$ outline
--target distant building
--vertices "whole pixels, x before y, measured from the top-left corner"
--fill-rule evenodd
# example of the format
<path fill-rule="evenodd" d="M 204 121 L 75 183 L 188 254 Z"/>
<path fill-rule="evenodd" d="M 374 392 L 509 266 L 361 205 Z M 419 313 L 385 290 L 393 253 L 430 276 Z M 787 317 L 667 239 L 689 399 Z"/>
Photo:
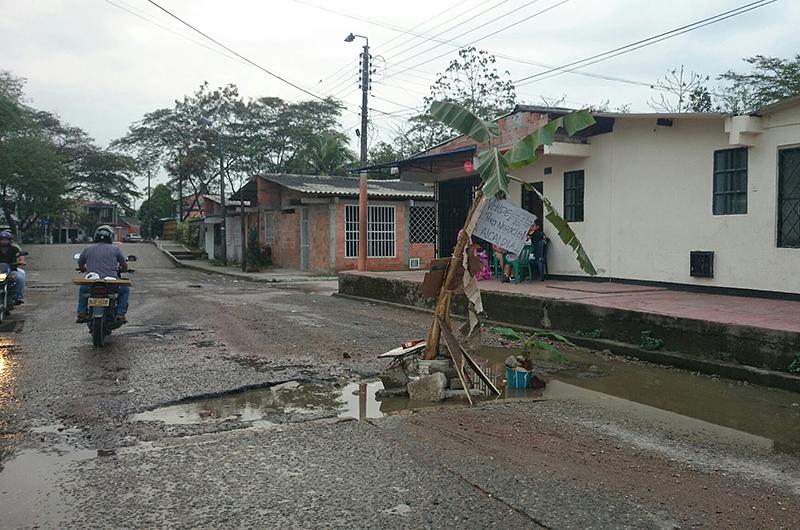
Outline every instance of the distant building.
<path fill-rule="evenodd" d="M 246 216 L 246 229 L 256 229 L 261 245 L 270 249 L 274 266 L 327 273 L 356 268 L 358 257 L 358 205 L 359 179 L 348 177 L 270 174 L 253 177 L 243 188 Z M 433 189 L 426 185 L 389 180 L 370 180 L 368 185 L 369 207 L 368 230 L 368 269 L 373 270 L 406 270 L 410 268 L 426 268 L 433 257 L 435 236 Z M 241 229 L 238 200 L 228 200 L 227 204 L 228 258 L 235 261 L 241 260 Z M 206 215 L 205 248 L 211 259 L 219 256 L 221 209 L 217 200 L 214 214 Z M 237 190 L 232 196 L 240 197 Z"/>

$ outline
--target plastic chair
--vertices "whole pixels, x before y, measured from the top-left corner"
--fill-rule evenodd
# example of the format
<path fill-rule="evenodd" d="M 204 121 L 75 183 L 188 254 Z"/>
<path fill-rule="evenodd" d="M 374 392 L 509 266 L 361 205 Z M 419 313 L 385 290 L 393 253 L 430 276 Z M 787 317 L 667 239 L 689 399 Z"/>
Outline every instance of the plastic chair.
<path fill-rule="evenodd" d="M 503 269 L 504 267 L 503 263 L 497 258 L 496 252 L 492 249 L 489 250 L 490 262 L 490 266 L 493 276 L 496 278 L 502 277 L 504 273 Z"/>
<path fill-rule="evenodd" d="M 513 269 L 514 279 L 514 283 L 518 284 L 520 280 L 520 269 L 526 267 L 528 275 L 531 279 L 533 278 L 530 257 L 533 250 L 532 246 L 525 245 L 516 260 L 511 263 Z"/>
<path fill-rule="evenodd" d="M 536 266 L 539 274 L 540 281 L 544 281 L 545 277 L 548 272 L 546 255 L 547 253 L 547 242 L 543 239 L 536 244 L 530 259 L 530 264 Z M 530 278 L 533 282 L 533 277 Z"/>

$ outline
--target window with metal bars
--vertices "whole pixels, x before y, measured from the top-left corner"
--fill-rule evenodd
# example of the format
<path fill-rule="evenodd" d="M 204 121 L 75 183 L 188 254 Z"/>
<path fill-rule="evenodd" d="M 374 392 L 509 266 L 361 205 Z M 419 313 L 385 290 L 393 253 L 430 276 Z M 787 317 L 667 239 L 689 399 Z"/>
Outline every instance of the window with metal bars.
<path fill-rule="evenodd" d="M 779 150 L 778 222 L 777 241 L 778 247 L 791 248 L 800 248 L 800 148 Z"/>
<path fill-rule="evenodd" d="M 584 170 L 564 172 L 564 219 L 569 222 L 580 222 L 584 221 Z"/>
<path fill-rule="evenodd" d="M 433 205 L 428 206 L 413 206 L 409 208 L 409 243 L 430 244 L 435 243 L 435 209 Z"/>
<path fill-rule="evenodd" d="M 713 197 L 713 215 L 747 214 L 747 178 L 748 156 L 747 148 L 736 148 L 734 149 L 719 150 L 714 152 Z"/>
<path fill-rule="evenodd" d="M 377 258 L 396 258 L 396 210 L 394 206 L 368 205 L 367 232 L 367 256 Z M 358 258 L 359 228 L 359 205 L 345 205 L 345 258 Z"/>

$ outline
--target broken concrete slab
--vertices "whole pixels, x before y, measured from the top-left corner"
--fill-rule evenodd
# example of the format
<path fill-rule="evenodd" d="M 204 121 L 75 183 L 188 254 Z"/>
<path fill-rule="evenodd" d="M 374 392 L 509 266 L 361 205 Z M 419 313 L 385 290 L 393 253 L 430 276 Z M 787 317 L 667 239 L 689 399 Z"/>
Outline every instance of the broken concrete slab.
<path fill-rule="evenodd" d="M 406 386 L 409 382 L 409 378 L 406 373 L 403 367 L 398 365 L 399 366 L 392 366 L 387 368 L 382 372 L 378 376 L 382 383 L 385 389 L 390 389 L 401 388 L 405 391 Z"/>
<path fill-rule="evenodd" d="M 435 402 L 442 401 L 445 397 L 445 389 L 447 380 L 444 374 L 440 373 L 436 373 L 424 376 L 417 380 L 409 382 L 407 386 L 409 396 L 412 401 L 424 401 Z"/>

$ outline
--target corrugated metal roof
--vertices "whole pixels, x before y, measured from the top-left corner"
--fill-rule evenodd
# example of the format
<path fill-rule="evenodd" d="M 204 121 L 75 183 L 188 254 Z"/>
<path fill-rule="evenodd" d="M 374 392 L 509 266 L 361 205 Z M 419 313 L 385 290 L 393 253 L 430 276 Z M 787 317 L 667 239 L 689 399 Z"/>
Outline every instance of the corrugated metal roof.
<path fill-rule="evenodd" d="M 286 174 L 261 174 L 260 177 L 290 189 L 303 193 L 325 196 L 357 196 L 359 192 L 359 178 L 336 176 L 321 176 Z M 402 182 L 396 179 L 388 180 L 369 179 L 368 184 L 368 196 L 375 197 L 434 199 L 434 193 L 432 188 L 423 184 L 410 182 Z"/>

